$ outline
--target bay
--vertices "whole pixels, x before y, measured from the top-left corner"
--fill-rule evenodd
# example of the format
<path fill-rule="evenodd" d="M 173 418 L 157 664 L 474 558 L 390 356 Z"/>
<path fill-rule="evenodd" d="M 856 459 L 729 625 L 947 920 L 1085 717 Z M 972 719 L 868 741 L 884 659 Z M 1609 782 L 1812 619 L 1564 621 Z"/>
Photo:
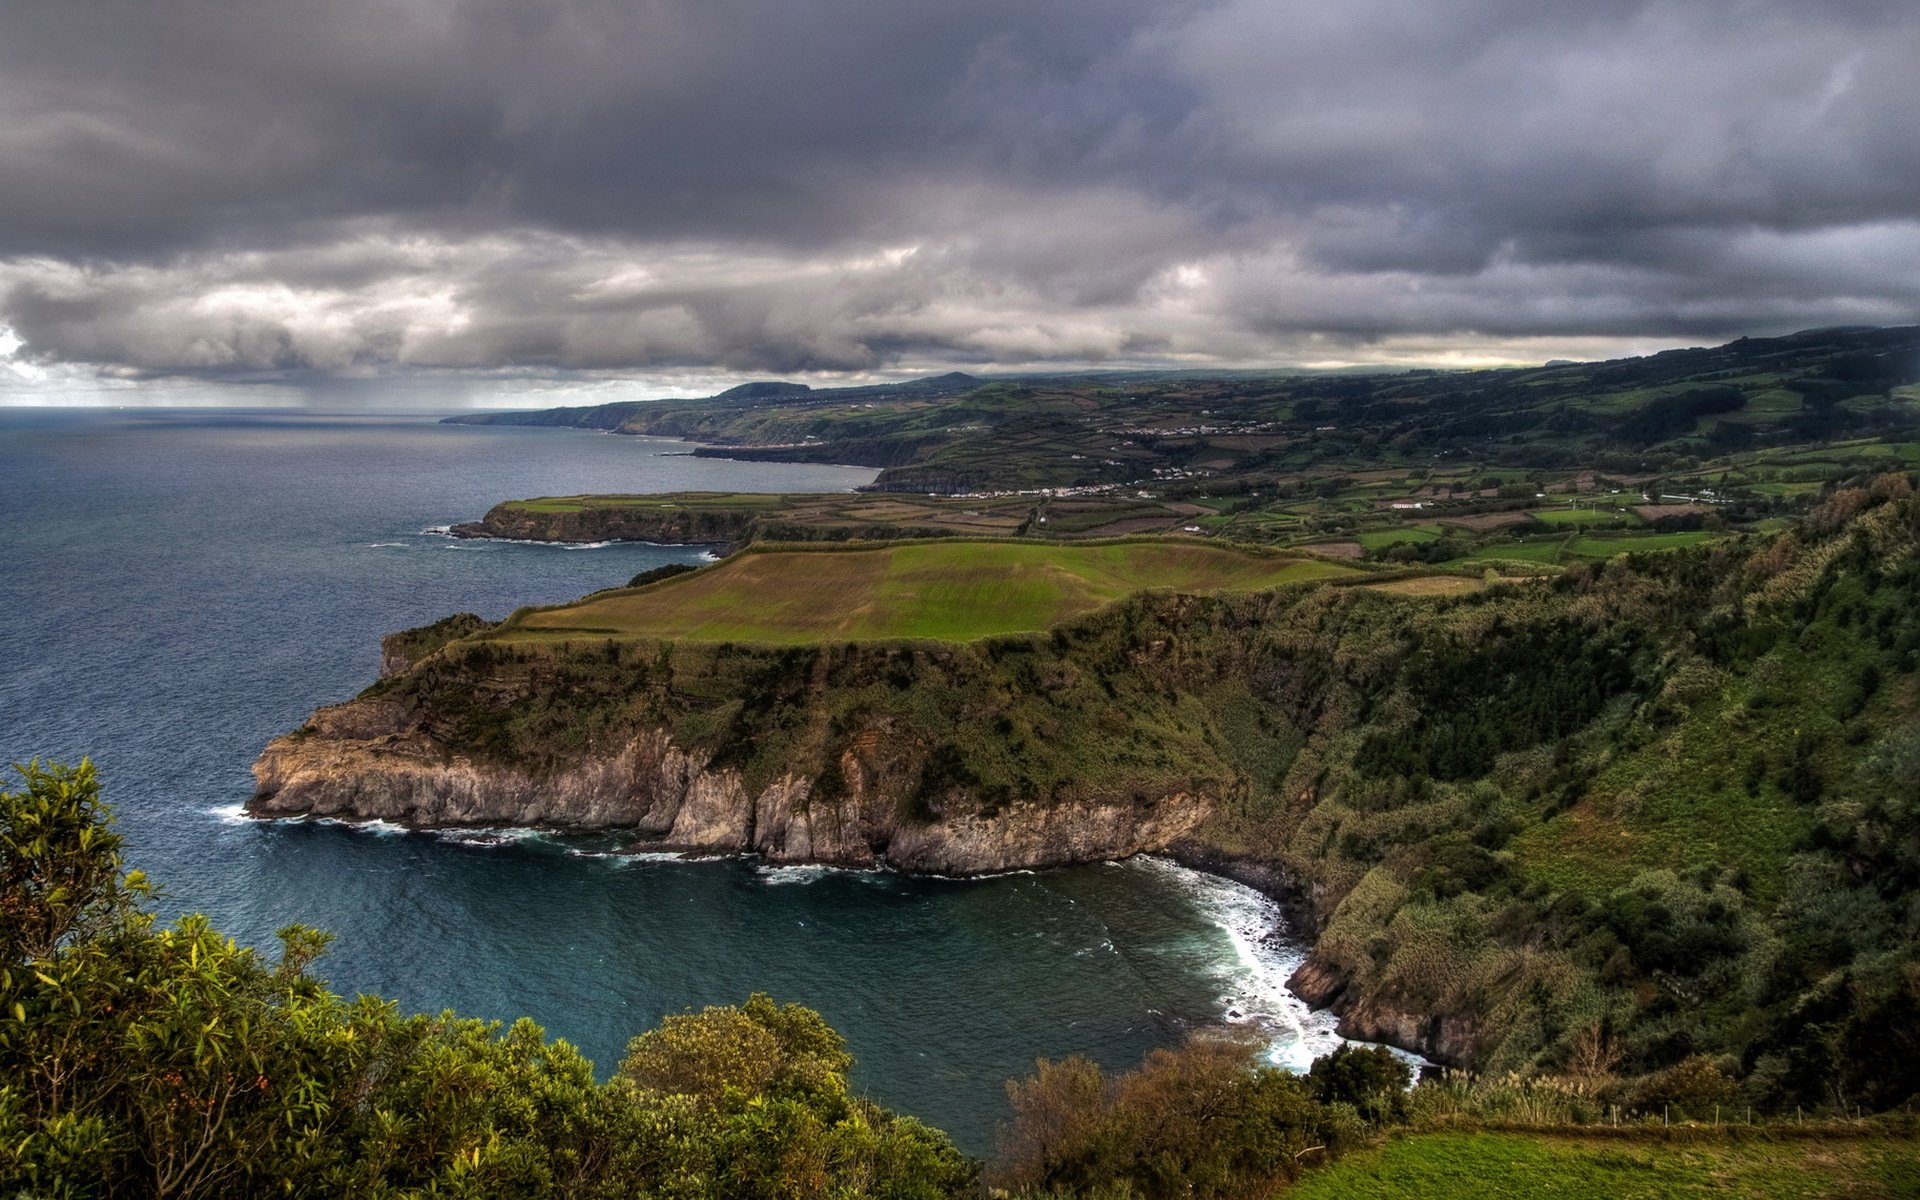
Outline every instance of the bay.
<path fill-rule="evenodd" d="M 505 498 L 585 492 L 846 490 L 872 479 L 863 469 L 691 458 L 682 443 L 563 430 L 441 425 L 426 417 L 284 411 L 0 410 L 0 759 L 93 757 L 136 864 L 163 884 L 162 914 L 201 910 L 241 942 L 269 947 L 274 929 L 297 921 L 333 931 L 339 940 L 317 969 L 339 990 L 381 992 L 407 1007 L 505 1019 L 527 1014 L 611 1070 L 626 1040 L 670 1013 L 763 992 L 818 1008 L 849 1040 L 861 1089 L 952 1132 L 967 1151 L 985 1153 L 1004 1110 L 1004 1081 L 1043 1057 L 1081 1053 L 1118 1068 L 1204 1024 L 1245 1021 L 1270 1036 L 1276 1061 L 1298 1066 L 1334 1043 L 1326 1018 L 1308 1014 L 1282 987 L 1301 950 L 1281 935 L 1275 906 L 1241 886 L 1149 860 L 966 882 L 725 862 L 631 859 L 529 833 L 481 838 L 238 818 L 257 750 L 320 704 L 348 698 L 374 680 L 380 635 L 461 610 L 496 619 L 522 604 L 561 602 L 667 562 L 698 560 L 700 549 L 623 544 L 584 548 L 454 540 L 439 532 Z"/>

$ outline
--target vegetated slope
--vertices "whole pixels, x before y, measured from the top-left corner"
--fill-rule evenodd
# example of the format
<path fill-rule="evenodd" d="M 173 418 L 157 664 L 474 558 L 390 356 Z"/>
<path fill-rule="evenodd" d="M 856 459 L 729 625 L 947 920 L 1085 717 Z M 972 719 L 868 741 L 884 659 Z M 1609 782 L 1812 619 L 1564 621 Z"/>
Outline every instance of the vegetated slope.
<path fill-rule="evenodd" d="M 1149 541 L 1080 545 L 950 541 L 821 552 L 760 550 L 734 556 L 717 566 L 639 589 L 608 592 L 573 604 L 521 614 L 489 636 L 498 640 L 605 638 L 795 644 L 831 640 L 927 639 L 961 641 L 1021 632 L 1039 632 L 1135 592 L 1159 587 L 1192 594 L 1255 589 L 1361 574 L 1352 568 L 1320 561 L 1183 542 Z"/>
<path fill-rule="evenodd" d="M 1612 1137 L 1604 1130 L 1592 1135 L 1491 1133 L 1418 1134 L 1397 1138 L 1306 1175 L 1287 1195 L 1302 1200 L 1684 1200 L 1732 1195 L 1762 1200 L 1852 1200 L 1913 1195 L 1920 1184 L 1920 1164 L 1911 1141 L 1895 1136 L 1796 1138 L 1790 1130 L 1724 1139 L 1694 1136 L 1665 1141 Z"/>
<path fill-rule="evenodd" d="M 852 831 L 824 842 L 777 841 L 772 850 L 849 860 L 1016 829 L 993 863 L 1071 861 L 1112 849 L 1074 821 L 1132 808 L 1124 845 L 1169 847 L 1191 860 L 1278 870 L 1319 941 L 1295 988 L 1342 1011 L 1350 1030 L 1481 1069 L 1569 1069 L 1578 1061 L 1646 1072 L 1701 1054 L 1722 1055 L 1756 1104 L 1896 1104 L 1920 1087 L 1920 917 L 1913 902 L 1920 873 L 1920 507 L 1905 476 L 1886 475 L 1870 489 L 1836 491 L 1798 533 L 1639 556 L 1460 597 L 1420 598 L 1342 587 L 1199 596 L 1141 594 L 1045 632 L 954 644 L 834 643 L 759 649 L 731 643 L 457 639 L 269 752 L 279 767 L 315 764 L 314 794 L 351 811 L 387 772 L 433 762 L 487 764 L 529 780 L 571 778 L 640 744 L 675 746 L 675 779 L 738 798 L 766 828 Z M 353 770 L 325 778 L 329 754 L 353 757 Z"/>
<path fill-rule="evenodd" d="M 1581 468 L 1642 475 L 1692 469 L 1707 459 L 1842 438 L 1912 436 L 1920 418 L 1904 388 L 1920 382 L 1920 328 L 1818 330 L 1623 360 L 1472 372 L 1419 371 L 1357 375 L 1156 374 L 1030 377 L 989 381 L 948 377 L 898 386 L 616 405 L 526 414 L 470 414 L 453 421 L 566 425 L 692 438 L 710 444 L 695 452 L 794 461 L 854 463 L 885 469 L 876 486 L 884 491 L 949 492 L 1100 485 L 1183 478 L 1214 486 L 1237 480 L 1243 489 L 1319 468 L 1467 462 L 1532 469 Z"/>

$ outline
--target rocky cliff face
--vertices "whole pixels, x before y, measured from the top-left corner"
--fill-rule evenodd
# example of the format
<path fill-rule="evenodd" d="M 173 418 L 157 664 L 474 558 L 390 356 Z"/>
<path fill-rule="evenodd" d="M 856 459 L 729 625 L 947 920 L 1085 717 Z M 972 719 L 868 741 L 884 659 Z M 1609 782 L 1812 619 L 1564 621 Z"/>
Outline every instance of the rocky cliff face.
<path fill-rule="evenodd" d="M 1212 811 L 1208 799 L 1185 793 L 1068 806 L 1016 802 L 988 816 L 976 812 L 924 820 L 903 817 L 899 797 L 906 782 L 875 771 L 850 752 L 841 759 L 844 792 L 831 801 L 815 798 L 813 779 L 789 773 L 752 792 L 738 770 L 710 768 L 710 759 L 676 747 L 664 730 L 638 734 L 611 753 L 545 770 L 481 762 L 448 754 L 394 702 L 376 697 L 320 709 L 305 729 L 272 742 L 253 766 L 258 788 L 247 809 L 259 817 L 322 816 L 353 820 L 377 819 L 415 827 L 526 826 L 556 829 L 629 831 L 649 848 L 711 854 L 757 853 L 774 862 L 890 867 L 912 872 L 965 875 L 1111 859 L 1165 848 L 1190 833 Z"/>
<path fill-rule="evenodd" d="M 736 542 L 749 536 L 754 513 L 744 512 L 611 506 L 589 506 L 571 510 L 533 510 L 505 502 L 490 509 L 480 521 L 454 525 L 450 531 L 455 537 L 564 542 L 639 541 L 667 544 L 711 544 Z"/>
<path fill-rule="evenodd" d="M 1391 997 L 1364 991 L 1336 966 L 1313 954 L 1288 978 L 1287 989 L 1314 1008 L 1330 1009 L 1341 1017 L 1336 1031 L 1345 1038 L 1391 1045 L 1417 1053 L 1436 1063 L 1447 1066 L 1468 1066 L 1474 1062 L 1480 1032 L 1472 1020 L 1463 1016 L 1414 1010 L 1394 1002 Z"/>

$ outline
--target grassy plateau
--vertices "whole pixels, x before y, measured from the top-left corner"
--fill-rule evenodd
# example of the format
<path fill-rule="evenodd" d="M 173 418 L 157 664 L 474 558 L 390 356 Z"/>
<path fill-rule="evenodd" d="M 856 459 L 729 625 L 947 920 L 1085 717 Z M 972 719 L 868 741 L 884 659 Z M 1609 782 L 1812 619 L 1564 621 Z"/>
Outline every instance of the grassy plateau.
<path fill-rule="evenodd" d="M 780 645 L 828 641 L 919 639 L 962 642 L 1003 634 L 1041 631 L 1137 592 L 1161 588 L 1196 594 L 1249 590 L 1359 575 L 1360 570 L 1324 561 L 1179 541 L 1134 541 L 1098 544 L 1058 544 L 955 540 L 842 550 L 760 550 L 739 554 L 712 568 L 640 588 L 599 595 L 571 605 L 524 614 L 496 636 L 507 640 L 601 638 L 725 641 Z"/>

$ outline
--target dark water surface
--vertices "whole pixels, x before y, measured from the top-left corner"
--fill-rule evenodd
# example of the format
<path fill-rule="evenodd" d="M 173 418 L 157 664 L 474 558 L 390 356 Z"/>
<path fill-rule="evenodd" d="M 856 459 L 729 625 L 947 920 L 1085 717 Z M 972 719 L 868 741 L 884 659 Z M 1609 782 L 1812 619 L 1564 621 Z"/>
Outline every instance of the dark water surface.
<path fill-rule="evenodd" d="M 1299 1064 L 1332 1039 L 1280 986 L 1298 953 L 1267 937 L 1278 914 L 1250 890 L 1153 861 L 961 882 L 727 862 L 699 864 L 597 856 L 532 835 L 497 843 L 313 823 L 254 824 L 235 815 L 252 784 L 247 768 L 265 741 L 373 681 L 380 635 L 464 609 L 497 619 L 521 604 L 561 602 L 698 550 L 625 544 L 587 548 L 454 541 L 433 531 L 507 498 L 592 491 L 849 489 L 872 478 L 862 469 L 691 459 L 679 443 L 557 430 L 441 426 L 426 418 L 272 412 L 0 412 L 0 759 L 94 757 L 138 865 L 166 886 L 163 912 L 200 910 L 241 941 L 266 945 L 279 925 L 307 922 L 339 935 L 321 970 L 340 991 L 381 991 L 407 1006 L 502 1018 L 528 1014 L 610 1069 L 627 1037 L 688 1006 L 736 1002 L 755 989 L 819 1008 L 849 1039 L 864 1090 L 951 1131 L 968 1150 L 984 1153 L 1003 1110 L 1003 1081 L 1039 1057 L 1081 1053 L 1121 1066 L 1199 1023 L 1246 1019 L 1273 1035 L 1277 1060 Z"/>

